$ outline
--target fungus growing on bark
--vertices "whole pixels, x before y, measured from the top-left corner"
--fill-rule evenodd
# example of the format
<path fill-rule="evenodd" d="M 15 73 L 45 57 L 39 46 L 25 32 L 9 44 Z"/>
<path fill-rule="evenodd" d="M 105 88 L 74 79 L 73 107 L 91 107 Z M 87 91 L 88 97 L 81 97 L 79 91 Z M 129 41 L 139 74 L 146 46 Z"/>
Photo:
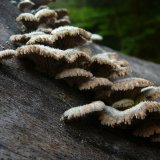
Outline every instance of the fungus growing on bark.
<path fill-rule="evenodd" d="M 102 125 L 113 126 L 121 125 L 123 124 L 127 125 L 131 125 L 132 121 L 136 120 L 134 119 L 140 120 L 144 120 L 150 112 L 151 113 L 159 113 L 160 111 L 160 103 L 152 101 L 144 101 L 130 108 L 123 111 L 119 111 L 111 107 L 112 108 L 107 108 L 107 110 L 101 114 L 100 119 Z"/>
<path fill-rule="evenodd" d="M 85 81 L 86 81 L 92 78 L 93 76 L 94 75 L 90 72 L 80 68 L 68 68 L 70 69 L 65 69 L 59 73 L 55 76 L 55 79 L 60 79 L 64 80 L 71 86 L 75 85 L 77 86 Z"/>
<path fill-rule="evenodd" d="M 133 133 L 135 136 L 144 137 L 150 137 L 156 134 L 160 134 L 160 126 L 159 119 L 157 120 L 152 120 L 143 124 L 144 125 L 141 125 L 135 129 Z"/>
<path fill-rule="evenodd" d="M 85 91 L 90 90 L 94 90 L 104 88 L 110 88 L 112 86 L 112 82 L 110 81 L 106 78 L 95 78 L 95 77 L 91 79 L 90 80 L 83 83 L 79 86 L 79 89 L 82 90 L 87 90 Z"/>
<path fill-rule="evenodd" d="M 147 87 L 152 85 L 153 84 L 149 81 L 141 78 L 137 78 L 134 77 L 130 78 L 126 78 L 114 81 L 112 87 L 111 85 L 111 89 L 106 92 L 101 92 L 97 97 L 101 100 L 102 100 L 110 104 L 112 104 L 117 101 L 124 99 L 131 99 L 136 101 L 137 98 L 140 93 L 142 88 Z"/>
<path fill-rule="evenodd" d="M 73 64 L 75 66 L 73 67 L 80 66 L 82 67 L 80 68 L 86 68 L 89 64 L 90 66 L 91 61 L 90 63 L 90 53 L 88 52 L 84 52 L 79 50 L 73 49 L 67 49 L 69 50 L 64 50 L 65 56 L 64 54 L 67 63 L 69 64 Z M 68 51 L 70 52 L 67 52 Z"/>
<path fill-rule="evenodd" d="M 57 14 L 57 18 L 53 26 L 53 28 L 57 28 L 61 26 L 66 26 L 70 24 L 70 19 L 68 14 L 68 10 L 64 8 L 60 9 L 56 9 L 55 11 Z"/>
<path fill-rule="evenodd" d="M 124 111 L 120 111 L 112 107 L 108 106 L 107 106 L 101 101 L 96 101 L 86 105 L 77 107 L 69 109 L 68 111 L 64 112 L 63 116 L 62 116 L 61 120 L 70 120 L 72 119 L 81 117 L 94 112 L 100 112 L 100 116 L 99 118 L 101 122 L 102 125 L 112 126 L 112 127 L 124 124 L 127 125 L 131 125 L 132 121 L 135 119 L 144 120 L 147 116 L 150 113 L 159 112 L 160 110 L 160 103 L 156 102 L 142 102 L 135 106 L 134 106 L 131 108 Z"/>
<path fill-rule="evenodd" d="M 67 16 L 63 17 L 62 19 L 56 20 L 53 26 L 53 28 L 57 28 L 61 26 L 66 26 L 70 24 L 71 22 L 70 23 L 70 18 Z"/>
<path fill-rule="evenodd" d="M 36 13 L 35 16 L 37 19 L 40 25 L 41 24 L 46 24 L 47 25 L 48 24 L 49 25 L 55 22 L 57 17 L 57 13 L 53 10 L 47 9 L 42 9 Z"/>
<path fill-rule="evenodd" d="M 82 61 L 84 63 L 85 61 L 88 62 L 90 58 L 88 54 L 81 51 L 74 49 L 70 49 L 63 51 L 65 50 L 55 49 L 47 46 L 39 45 L 28 45 L 17 48 L 17 52 L 16 56 L 20 58 L 23 57 L 29 58 L 30 59 L 34 61 L 38 66 L 42 68 L 48 73 L 56 73 L 60 70 L 65 69 L 65 67 L 72 66 L 73 64 L 74 68 L 76 66 L 81 66 Z"/>
<path fill-rule="evenodd" d="M 57 17 L 57 13 L 53 10 L 47 9 L 43 9 L 39 10 L 39 11 L 34 14 L 36 15 L 29 13 L 23 13 L 21 14 L 16 18 L 17 22 L 21 22 L 28 30 L 33 30 L 37 28 L 38 28 L 38 26 L 43 24 L 47 26 L 48 25 L 52 25 L 52 23 L 54 23 Z"/>
<path fill-rule="evenodd" d="M 98 54 L 92 57 L 92 61 L 91 70 L 94 74 L 95 75 L 101 77 L 117 77 L 122 75 L 126 75 L 127 74 L 129 69 L 128 68 L 128 63 L 127 65 L 126 61 L 121 60 L 123 61 L 118 60 L 116 55 L 114 53 L 110 52 L 109 53 L 105 52 L 105 53 Z"/>
<path fill-rule="evenodd" d="M 39 36 L 43 35 L 47 35 L 43 32 L 37 31 L 28 33 L 25 34 L 21 34 L 13 35 L 10 37 L 10 41 L 15 44 L 26 44 L 29 40 L 31 37 Z"/>
<path fill-rule="evenodd" d="M 91 39 L 91 40 L 96 41 L 102 41 L 103 39 L 104 38 L 100 35 L 96 34 L 92 34 Z"/>
<path fill-rule="evenodd" d="M 140 100 L 155 100 L 159 98 L 160 98 L 160 87 L 152 86 L 150 86 L 142 89 L 140 94 L 139 95 L 137 99 Z"/>
<path fill-rule="evenodd" d="M 151 140 L 156 141 L 160 140 L 160 131 L 158 121 L 154 119 L 156 122 L 152 125 L 150 125 L 151 119 L 150 113 L 159 118 L 160 108 L 160 103 L 153 101 L 144 101 L 145 100 L 154 100 L 160 97 L 160 91 L 159 87 L 153 87 L 150 81 L 140 78 L 126 78 L 119 80 L 113 80 L 116 78 L 127 75 L 130 70 L 128 62 L 119 59 L 118 55 L 113 52 L 106 52 L 105 50 L 99 49 L 97 45 L 94 49 L 100 50 L 100 52 L 105 52 L 96 55 L 92 54 L 86 50 L 84 44 L 93 40 L 102 40 L 102 37 L 98 35 L 89 33 L 83 29 L 77 27 L 67 26 L 70 22 L 67 9 L 50 10 L 48 6 L 42 6 L 35 10 L 35 8 L 41 5 L 44 5 L 51 1 L 56 1 L 54 0 L 33 0 L 32 6 L 28 0 L 19 3 L 19 7 L 21 10 L 30 9 L 33 5 L 35 3 L 34 10 L 30 13 L 22 13 L 17 17 L 17 21 L 22 23 L 29 30 L 38 30 L 35 32 L 28 33 L 21 35 L 14 35 L 9 38 L 15 44 L 28 44 L 18 48 L 16 51 L 12 50 L 0 51 L 0 61 L 15 56 L 19 58 L 29 58 L 34 62 L 39 70 L 45 72 L 50 75 L 55 76 L 55 78 L 64 80 L 68 83 L 75 84 L 80 90 L 87 91 L 91 91 L 98 100 L 87 105 L 72 108 L 65 112 L 60 120 L 72 120 L 70 119 L 81 117 L 94 112 L 97 112 L 102 125 L 113 126 L 117 126 L 133 124 L 137 124 L 138 123 L 133 123 L 135 119 L 147 124 L 145 127 L 141 126 L 135 130 L 135 133 L 140 136 L 150 136 Z M 75 48 L 73 49 L 67 49 L 83 45 L 79 50 Z M 24 5 L 28 3 L 27 7 Z M 99 101 L 99 100 L 103 100 L 105 102 Z M 56 27 L 60 28 L 55 29 Z"/>
<path fill-rule="evenodd" d="M 79 60 L 83 59 L 84 60 L 89 61 L 90 57 L 88 54 L 78 50 L 74 49 L 63 50 L 57 49 L 42 45 L 28 45 L 24 46 L 17 48 L 17 54 L 18 58 L 20 56 L 26 56 L 31 54 L 40 55 L 45 57 L 49 57 L 57 59 L 57 60 L 61 59 L 63 60 L 64 58 L 67 63 L 72 63 L 76 62 L 77 58 Z"/>
<path fill-rule="evenodd" d="M 0 62 L 5 59 L 9 59 L 15 56 L 16 55 L 16 51 L 14 50 L 8 49 L 6 50 L 0 51 Z"/>
<path fill-rule="evenodd" d="M 32 29 L 36 29 L 36 28 L 38 24 L 38 20 L 33 14 L 29 13 L 23 13 L 19 15 L 16 19 L 17 22 L 21 22 L 27 29 L 32 28 Z"/>
<path fill-rule="evenodd" d="M 35 37 L 31 37 L 30 40 L 25 44 L 29 45 L 36 44 L 40 44 L 48 46 L 51 46 L 52 48 L 53 44 L 53 36 L 51 35 L 42 35 Z"/>
<path fill-rule="evenodd" d="M 43 44 L 54 47 L 55 48 L 64 49 L 73 48 L 73 47 L 85 44 L 91 37 L 91 33 L 88 32 L 83 29 L 77 27 L 67 26 L 63 26 L 65 27 L 60 27 L 56 29 L 55 29 L 50 33 L 53 35 L 44 36 L 34 37 L 29 40 L 27 44 Z"/>
<path fill-rule="evenodd" d="M 86 30 L 76 27 L 70 26 L 66 26 L 64 27 L 60 27 L 54 30 L 53 30 L 51 34 L 54 35 L 59 35 L 60 36 L 61 34 L 62 38 L 68 35 L 69 36 L 78 36 L 76 35 L 81 36 L 81 38 L 83 38 L 87 40 L 89 40 L 91 37 L 91 33 L 86 31 Z"/>
<path fill-rule="evenodd" d="M 134 106 L 131 108 L 124 111 L 120 111 L 112 107 L 106 105 L 101 101 L 96 101 L 86 105 L 73 108 L 70 109 L 65 112 L 61 118 L 61 120 L 71 120 L 77 118 L 82 117 L 88 114 L 95 112 L 100 112 L 100 114 L 99 118 L 101 122 L 102 125 L 113 126 L 111 127 L 118 126 L 119 126 L 123 124 L 127 125 L 131 125 L 132 121 L 135 119 L 144 120 L 150 112 L 151 113 L 155 113 L 160 111 L 160 103 L 156 102 L 142 102 L 135 106 Z"/>
<path fill-rule="evenodd" d="M 113 107 L 117 109 L 124 110 L 128 108 L 130 108 L 135 104 L 134 100 L 130 99 L 124 99 L 117 101 L 112 104 L 112 108 Z"/>
<path fill-rule="evenodd" d="M 140 90 L 145 87 L 147 87 L 153 84 L 149 81 L 145 79 L 140 78 L 136 78 L 130 77 L 132 78 L 127 78 L 115 81 L 111 89 L 114 91 L 121 91 L 132 90 L 136 88 L 139 88 Z"/>
<path fill-rule="evenodd" d="M 68 68 L 70 69 L 66 69 L 61 72 L 57 74 L 55 78 L 58 79 L 74 78 L 83 78 L 81 79 L 85 78 L 83 79 L 89 79 L 93 77 L 93 74 L 90 72 L 80 68 Z"/>
<path fill-rule="evenodd" d="M 57 13 L 57 17 L 58 21 L 60 19 L 62 19 L 66 16 L 68 16 L 68 10 L 64 8 L 60 8 L 62 9 L 55 9 L 55 12 Z"/>
<path fill-rule="evenodd" d="M 105 107 L 105 104 L 101 101 L 96 101 L 94 102 L 93 102 L 89 104 L 85 105 L 72 108 L 64 112 L 64 113 L 61 118 L 61 121 L 70 120 L 77 118 L 82 117 L 86 115 L 91 113 L 96 112 L 104 111 Z"/>
<path fill-rule="evenodd" d="M 36 4 L 29 0 L 23 0 L 18 3 L 18 7 L 21 11 L 25 11 L 33 9 L 31 8 Z"/>
<path fill-rule="evenodd" d="M 112 79 L 116 79 L 120 77 L 126 76 L 128 73 L 132 71 L 130 67 L 128 66 L 124 66 L 126 67 L 120 67 L 120 69 L 115 71 L 113 70 L 110 74 L 108 78 Z M 122 61 L 123 61 L 123 60 L 122 59 Z"/>
<path fill-rule="evenodd" d="M 110 52 L 109 55 L 106 51 L 105 53 L 101 53 L 93 56 L 92 59 L 93 63 L 96 62 L 101 65 L 104 65 L 102 64 L 106 65 L 110 66 L 108 67 L 115 68 L 116 70 L 117 66 L 114 62 L 113 64 L 113 60 L 115 60 L 115 57 L 113 56 L 114 57 L 110 56 Z"/>

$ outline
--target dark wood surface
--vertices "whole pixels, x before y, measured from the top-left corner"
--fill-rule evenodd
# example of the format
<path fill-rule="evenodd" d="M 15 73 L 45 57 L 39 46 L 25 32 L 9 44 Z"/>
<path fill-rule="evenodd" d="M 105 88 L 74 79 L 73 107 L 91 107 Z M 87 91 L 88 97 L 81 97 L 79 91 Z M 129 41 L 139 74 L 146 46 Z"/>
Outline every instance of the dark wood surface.
<path fill-rule="evenodd" d="M 89 117 L 69 124 L 64 124 L 59 121 L 61 115 L 65 110 L 74 106 L 90 102 L 90 98 L 76 90 L 71 88 L 62 82 L 56 81 L 50 78 L 44 74 L 40 73 L 33 69 L 33 64 L 28 61 L 20 61 L 16 59 L 12 59 L 7 61 L 3 61 L 0 67 L 0 158 L 6 160 L 10 159 L 15 160 L 24 160 L 28 159 L 43 160 L 59 159 L 74 160 L 108 160 L 106 159 L 115 160 L 158 160 L 160 156 L 159 148 L 160 144 L 152 143 L 144 139 L 135 138 L 125 131 L 104 127 L 100 125 L 94 116 Z M 14 21 L 19 12 L 8 0 L 0 0 L 0 50 L 13 47 L 8 40 L 10 35 L 20 32 L 19 25 Z M 158 85 L 160 82 L 160 66 L 155 64 L 143 61 L 120 54 L 123 57 L 128 60 L 133 68 L 133 75 L 146 78 L 152 80 Z M 110 49 L 106 47 L 100 47 L 94 44 L 88 45 L 96 52 L 100 52 L 102 48 L 108 50 Z"/>

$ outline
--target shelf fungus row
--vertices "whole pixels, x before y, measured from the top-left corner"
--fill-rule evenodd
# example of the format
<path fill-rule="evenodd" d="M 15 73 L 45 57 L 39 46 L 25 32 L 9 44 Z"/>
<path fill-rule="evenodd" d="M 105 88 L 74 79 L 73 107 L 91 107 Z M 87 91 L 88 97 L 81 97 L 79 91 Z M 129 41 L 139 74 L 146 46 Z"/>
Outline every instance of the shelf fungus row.
<path fill-rule="evenodd" d="M 79 90 L 93 96 L 93 102 L 89 104 L 72 108 L 68 110 L 62 115 L 61 120 L 68 121 L 85 116 L 86 116 L 95 112 L 102 125 L 117 127 L 127 126 L 125 128 L 131 127 L 134 136 L 148 137 L 153 141 L 160 141 L 160 129 L 159 125 L 160 113 L 160 104 L 158 100 L 160 97 L 160 87 L 156 87 L 153 83 L 143 78 L 127 77 L 128 74 L 131 70 L 127 61 L 121 59 L 120 60 L 116 53 L 103 51 L 103 53 L 93 55 L 90 50 L 85 49 L 85 44 L 90 43 L 94 40 L 102 40 L 101 36 L 89 32 L 78 27 L 68 26 L 70 22 L 68 12 L 66 9 L 56 9 L 54 10 L 50 9 L 46 6 L 40 6 L 40 4 L 45 5 L 49 0 L 44 2 L 43 0 L 23 0 L 17 5 L 21 10 L 28 12 L 20 14 L 17 18 L 17 21 L 22 23 L 30 33 L 19 34 L 11 36 L 10 39 L 13 44 L 18 45 L 17 50 L 8 50 L 0 52 L 0 60 L 16 57 L 20 59 L 25 58 L 31 59 L 36 65 L 41 72 L 45 72 L 58 80 L 62 80 Z"/>
<path fill-rule="evenodd" d="M 17 22 L 18 22 L 22 23 L 25 28 L 30 31 L 30 30 L 34 30 L 40 28 L 50 28 L 48 27 L 56 28 L 62 26 L 69 25 L 70 23 L 70 18 L 69 18 L 67 10 L 62 9 L 64 8 L 57 10 L 50 9 L 46 7 L 45 8 L 35 11 L 37 12 L 31 13 L 27 13 L 29 12 L 23 13 L 22 13 L 16 18 Z"/>
<path fill-rule="evenodd" d="M 33 44 L 41 44 L 52 47 L 62 49 L 66 49 L 81 45 L 85 44 L 86 42 L 90 40 L 91 36 L 91 33 L 86 31 L 83 29 L 77 27 L 67 26 L 63 26 L 55 29 L 49 34 L 47 34 L 41 31 L 42 32 L 36 31 L 38 32 L 33 32 L 25 34 L 21 34 L 11 36 L 10 39 L 14 44 L 28 44 L 26 45 Z"/>
<path fill-rule="evenodd" d="M 74 108 L 72 108 L 65 112 L 61 118 L 61 120 L 71 120 L 77 118 L 82 117 L 88 114 L 90 114 L 94 112 L 99 112 L 99 119 L 101 123 L 101 124 L 114 127 L 114 126 L 123 125 L 130 125 L 132 124 L 134 120 L 143 120 L 152 113 L 158 113 L 160 110 L 160 103 L 152 101 L 145 101 L 138 104 L 130 108 L 123 111 L 120 111 L 110 106 L 105 105 L 102 101 L 95 101 L 91 103 L 83 106 L 79 106 Z"/>
<path fill-rule="evenodd" d="M 32 10 L 35 6 L 36 8 L 47 4 L 50 2 L 54 2 L 57 0 L 21 0 L 18 4 L 17 6 L 19 10 L 20 8 L 21 11 L 28 12 L 26 11 L 31 11 L 31 8 Z"/>

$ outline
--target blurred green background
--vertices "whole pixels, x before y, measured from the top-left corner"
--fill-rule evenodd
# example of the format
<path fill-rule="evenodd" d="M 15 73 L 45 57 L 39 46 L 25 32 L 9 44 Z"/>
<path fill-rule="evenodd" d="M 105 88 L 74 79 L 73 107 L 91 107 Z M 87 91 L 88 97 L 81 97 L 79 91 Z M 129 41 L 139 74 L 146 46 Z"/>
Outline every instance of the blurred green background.
<path fill-rule="evenodd" d="M 57 0 L 57 2 L 49 5 L 53 8 L 68 8 L 70 13 L 71 20 L 73 25 L 85 28 L 93 33 L 97 33 L 103 36 L 105 38 L 101 44 L 108 46 L 112 48 L 120 51 L 126 54 L 136 56 L 143 59 L 150 60 L 155 62 L 160 63 L 160 39 L 159 41 L 160 35 L 160 0 L 123 0 L 125 1 L 119 0 L 79 0 L 81 1 L 75 0 Z"/>

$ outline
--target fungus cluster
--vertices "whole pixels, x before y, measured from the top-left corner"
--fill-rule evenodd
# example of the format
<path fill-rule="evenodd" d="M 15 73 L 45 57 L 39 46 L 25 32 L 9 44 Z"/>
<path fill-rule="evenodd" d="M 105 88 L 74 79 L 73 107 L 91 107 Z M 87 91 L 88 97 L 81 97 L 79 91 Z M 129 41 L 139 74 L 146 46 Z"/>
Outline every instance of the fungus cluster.
<path fill-rule="evenodd" d="M 22 23 L 26 28 L 25 33 L 10 36 L 11 42 L 19 47 L 15 50 L 6 50 L 0 52 L 0 60 L 16 57 L 20 59 L 25 58 L 31 59 L 36 65 L 39 71 L 44 72 L 58 80 L 62 80 L 79 90 L 87 93 L 93 97 L 93 102 L 89 104 L 72 108 L 68 110 L 62 115 L 61 120 L 68 121 L 85 116 L 94 112 L 96 112 L 99 119 L 102 125 L 115 127 L 116 126 L 121 127 L 125 125 L 125 128 L 132 128 L 133 134 L 134 136 L 149 137 L 152 141 L 156 142 L 160 141 L 160 127 L 159 123 L 160 115 L 160 103 L 157 101 L 160 96 L 160 87 L 153 86 L 153 83 L 145 79 L 134 77 L 127 77 L 128 74 L 131 70 L 127 61 L 120 59 L 116 53 L 103 51 L 105 52 L 94 55 L 88 50 L 82 49 L 81 46 L 94 40 L 102 40 L 101 36 L 93 34 L 83 29 L 76 27 L 68 26 L 70 22 L 67 9 L 58 9 L 54 10 L 50 9 L 46 6 L 40 6 L 40 4 L 45 4 L 50 1 L 38 1 L 22 0 L 17 7 L 26 12 L 21 14 L 17 17 L 17 21 Z"/>
<path fill-rule="evenodd" d="M 25 30 L 30 31 L 37 30 L 35 29 L 41 30 L 45 29 L 47 30 L 51 28 L 53 29 L 58 27 L 61 26 L 69 25 L 70 24 L 70 20 L 68 10 L 64 9 L 65 8 L 54 10 L 50 9 L 46 6 L 42 6 L 44 7 L 40 7 L 37 9 L 35 9 L 30 12 L 26 12 L 22 13 L 16 18 L 17 22 L 18 22 L 22 23 L 25 29 Z M 34 3 L 29 0 L 24 0 L 18 4 L 18 7 L 22 10 L 28 9 L 30 7 L 34 6 Z"/>

